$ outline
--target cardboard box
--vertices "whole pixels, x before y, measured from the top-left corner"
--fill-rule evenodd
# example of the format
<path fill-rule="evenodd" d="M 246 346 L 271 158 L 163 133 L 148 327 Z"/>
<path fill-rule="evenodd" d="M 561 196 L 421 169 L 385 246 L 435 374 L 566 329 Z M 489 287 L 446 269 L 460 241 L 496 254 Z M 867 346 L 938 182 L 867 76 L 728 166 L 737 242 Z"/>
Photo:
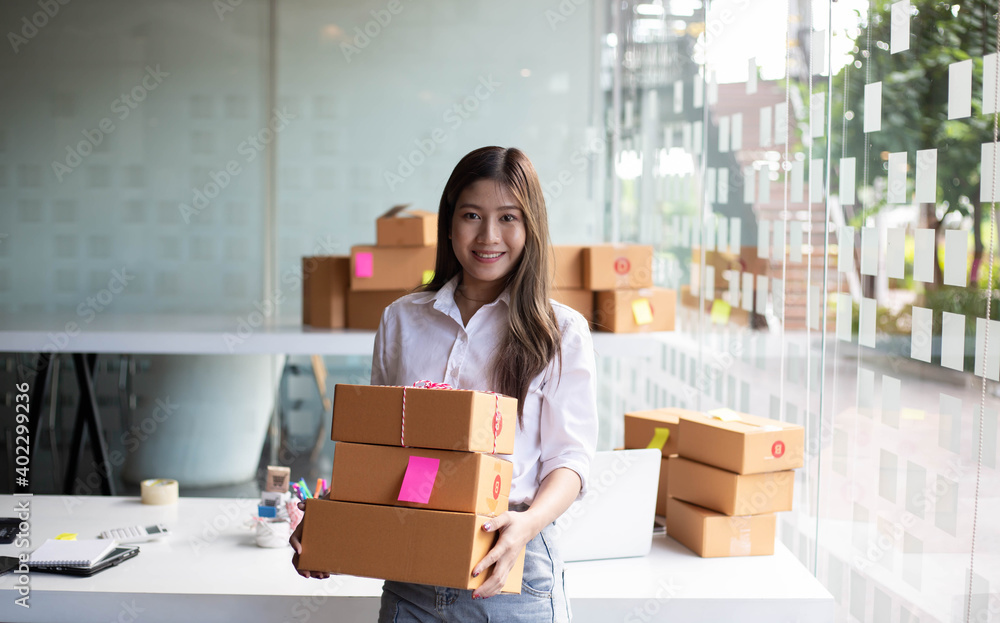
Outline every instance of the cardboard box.
<path fill-rule="evenodd" d="M 359 291 L 349 290 L 347 294 L 347 328 L 354 329 L 377 330 L 384 309 L 397 299 L 409 293 L 409 290 L 369 291 Z"/>
<path fill-rule="evenodd" d="M 302 325 L 324 328 L 343 328 L 346 324 L 346 295 L 350 278 L 350 258 L 346 256 L 308 256 L 302 258 Z"/>
<path fill-rule="evenodd" d="M 488 454 L 344 443 L 336 443 L 330 499 L 342 501 L 472 513 L 487 516 L 495 516 L 507 511 L 512 475 L 512 463 Z M 410 479 L 406 478 L 411 457 L 424 458 L 438 461 L 433 478 L 421 479 L 420 464 L 415 465 Z M 416 485 L 417 491 L 427 502 L 400 501 L 401 486 L 405 483 Z"/>
<path fill-rule="evenodd" d="M 653 248 L 648 245 L 613 245 L 607 244 L 585 247 L 583 253 L 583 288 L 598 291 L 604 290 L 645 288 L 653 286 L 652 268 Z"/>
<path fill-rule="evenodd" d="M 551 291 L 551 298 L 579 312 L 589 322 L 593 322 L 594 302 L 594 295 L 593 291 L 580 289 L 572 290 L 559 289 Z"/>
<path fill-rule="evenodd" d="M 395 206 L 376 219 L 376 233 L 377 247 L 435 246 L 437 239 L 437 214 L 420 210 L 409 209 L 409 204 Z"/>
<path fill-rule="evenodd" d="M 794 478 L 794 471 L 789 470 L 742 475 L 684 458 L 679 456 L 671 465 L 669 488 L 670 495 L 684 501 L 728 515 L 752 515 L 788 511 L 792 510 Z"/>
<path fill-rule="evenodd" d="M 657 497 L 655 514 L 666 517 L 667 511 L 667 502 L 669 498 L 669 470 L 670 464 L 675 457 L 662 457 L 659 476 Z"/>
<path fill-rule="evenodd" d="M 351 248 L 350 286 L 352 290 L 411 290 L 421 285 L 434 272 L 436 257 L 436 246 L 413 247 L 391 247 L 357 246 Z"/>
<path fill-rule="evenodd" d="M 657 446 L 661 440 L 657 436 L 657 429 L 667 429 L 666 438 L 660 449 L 663 457 L 669 457 L 678 453 L 679 420 L 682 415 L 698 413 L 678 408 L 662 408 L 658 409 L 631 412 L 624 415 L 624 445 L 626 449 L 641 449 L 650 447 L 654 441 Z"/>
<path fill-rule="evenodd" d="M 774 550 L 776 515 L 768 514 L 745 516 L 728 516 L 670 497 L 667 504 L 667 534 L 702 557 L 718 557 L 772 555 Z"/>
<path fill-rule="evenodd" d="M 705 250 L 705 266 L 712 266 L 714 270 L 714 281 L 713 286 L 716 291 L 724 291 L 728 289 L 729 283 L 725 277 L 726 271 L 750 272 L 756 275 L 767 275 L 769 271 L 769 260 L 757 257 L 756 247 L 741 247 L 740 255 L 712 250 Z M 692 247 L 691 258 L 691 282 L 699 284 L 703 289 L 703 269 L 701 263 L 701 247 Z"/>
<path fill-rule="evenodd" d="M 559 245 L 552 247 L 553 253 L 554 274 L 552 284 L 554 289 L 565 290 L 578 290 L 583 289 L 583 252 L 586 247 L 582 245 Z"/>
<path fill-rule="evenodd" d="M 747 474 L 794 469 L 803 466 L 804 440 L 804 430 L 801 426 L 736 412 L 728 409 L 718 409 L 707 414 L 693 413 L 680 419 L 678 452 L 681 456 L 740 474 Z"/>
<path fill-rule="evenodd" d="M 331 440 L 357 443 L 505 454 L 513 454 L 515 428 L 517 424 L 517 399 L 469 390 L 406 388 L 405 429 L 402 420 L 404 387 L 337 384 L 335 388 Z"/>
<path fill-rule="evenodd" d="M 594 325 L 597 330 L 618 333 L 637 333 L 659 331 L 670 331 L 674 330 L 676 307 L 676 291 L 659 288 L 648 288 L 637 290 L 618 290 L 597 292 L 595 298 Z"/>
<path fill-rule="evenodd" d="M 343 502 L 312 498 L 306 501 L 306 512 L 303 520 L 302 551 L 297 566 L 301 569 L 467 589 L 477 588 L 488 578 L 488 572 L 472 578 L 472 571 L 494 545 L 498 533 L 483 533 L 482 526 L 489 518 L 472 514 Z M 523 549 L 502 590 L 511 593 L 520 593 L 524 554 Z"/>

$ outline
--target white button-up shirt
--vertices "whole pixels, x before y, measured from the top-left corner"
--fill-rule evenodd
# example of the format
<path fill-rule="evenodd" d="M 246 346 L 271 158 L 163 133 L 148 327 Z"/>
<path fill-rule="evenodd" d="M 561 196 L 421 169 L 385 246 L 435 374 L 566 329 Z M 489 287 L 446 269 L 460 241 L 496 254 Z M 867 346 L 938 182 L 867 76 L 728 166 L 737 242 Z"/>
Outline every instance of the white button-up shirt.
<path fill-rule="evenodd" d="M 457 276 L 436 292 L 421 292 L 404 296 L 385 309 L 376 335 L 371 378 L 371 385 L 409 386 L 418 381 L 444 382 L 457 389 L 494 391 L 491 380 L 492 361 L 506 327 L 509 310 L 509 294 L 506 290 L 493 302 L 481 307 L 465 326 L 453 297 L 458 281 Z M 596 367 L 592 338 L 587 321 L 574 310 L 553 300 L 552 304 L 562 335 L 561 377 L 559 360 L 555 360 L 531 382 L 523 407 L 523 426 L 516 429 L 510 504 L 531 503 L 542 480 L 556 468 L 567 467 L 579 474 L 585 490 L 598 435 L 598 419 L 596 409 Z"/>

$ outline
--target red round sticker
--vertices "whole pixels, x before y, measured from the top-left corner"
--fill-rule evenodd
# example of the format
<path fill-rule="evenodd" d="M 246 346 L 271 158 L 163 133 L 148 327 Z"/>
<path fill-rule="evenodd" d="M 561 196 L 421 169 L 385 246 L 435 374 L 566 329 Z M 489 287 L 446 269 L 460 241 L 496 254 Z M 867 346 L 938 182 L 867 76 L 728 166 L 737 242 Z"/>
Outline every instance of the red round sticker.
<path fill-rule="evenodd" d="M 785 450 L 785 445 L 782 440 L 777 440 L 772 446 L 771 450 L 772 456 L 776 458 L 780 458 L 784 454 Z"/>
<path fill-rule="evenodd" d="M 493 484 L 493 498 L 495 501 L 499 497 L 501 489 L 502 482 L 501 480 L 501 476 L 497 475 Z"/>
<path fill-rule="evenodd" d="M 615 260 L 614 267 L 617 274 L 623 275 L 628 274 L 630 270 L 630 263 L 627 257 L 620 257 Z"/>
<path fill-rule="evenodd" d="M 502 418 L 500 412 L 495 412 L 493 420 L 493 427 L 495 436 L 499 436 L 502 430 Z"/>

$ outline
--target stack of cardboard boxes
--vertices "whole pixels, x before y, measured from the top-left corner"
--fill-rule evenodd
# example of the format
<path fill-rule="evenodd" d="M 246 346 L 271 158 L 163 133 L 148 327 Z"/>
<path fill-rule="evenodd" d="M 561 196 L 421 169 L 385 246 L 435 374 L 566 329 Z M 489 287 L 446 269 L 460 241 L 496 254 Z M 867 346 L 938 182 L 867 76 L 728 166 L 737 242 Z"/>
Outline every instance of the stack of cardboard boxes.
<path fill-rule="evenodd" d="M 680 418 L 686 415 L 696 415 L 696 412 L 678 408 L 663 408 L 651 410 L 626 413 L 624 417 L 624 449 L 641 449 L 648 448 L 659 449 L 662 455 L 656 506 L 656 514 L 665 517 L 667 513 L 667 503 L 669 495 L 668 484 L 668 477 L 671 461 L 677 458 Z"/>
<path fill-rule="evenodd" d="M 478 588 L 489 574 L 472 577 L 472 570 L 493 546 L 497 534 L 482 531 L 483 523 L 507 510 L 513 465 L 495 455 L 512 453 L 517 422 L 517 400 L 504 396 L 467 390 L 336 385 L 331 439 L 337 441 L 329 499 L 308 499 L 298 568 L 466 589 Z M 524 550 L 507 579 L 503 592 L 520 592 Z"/>
<path fill-rule="evenodd" d="M 594 330 L 621 333 L 656 331 L 672 331 L 674 327 L 676 300 L 676 291 L 653 287 L 653 250 L 651 246 L 637 245 L 617 245 L 605 244 L 585 247 L 583 254 L 583 287 L 596 292 L 594 306 Z"/>
<path fill-rule="evenodd" d="M 706 414 L 687 412 L 679 417 L 677 447 L 678 456 L 671 459 L 668 477 L 667 533 L 703 557 L 769 555 L 774 551 L 776 512 L 792 510 L 794 469 L 802 466 L 804 446 L 804 430 L 801 426 L 735 412 L 728 409 L 719 409 Z"/>

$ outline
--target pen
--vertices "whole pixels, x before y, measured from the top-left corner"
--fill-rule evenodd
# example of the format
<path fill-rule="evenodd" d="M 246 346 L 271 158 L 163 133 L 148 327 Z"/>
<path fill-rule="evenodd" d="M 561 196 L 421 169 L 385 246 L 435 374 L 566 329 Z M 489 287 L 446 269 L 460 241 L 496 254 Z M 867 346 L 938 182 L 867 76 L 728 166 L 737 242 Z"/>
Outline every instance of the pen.
<path fill-rule="evenodd" d="M 305 497 L 306 498 L 312 498 L 312 495 L 304 479 L 305 478 L 301 478 L 298 484 L 300 489 Z"/>
<path fill-rule="evenodd" d="M 323 479 L 321 478 L 317 478 L 316 483 L 316 487 L 315 489 L 317 498 L 318 497 L 322 497 L 323 486 L 322 485 Z"/>

